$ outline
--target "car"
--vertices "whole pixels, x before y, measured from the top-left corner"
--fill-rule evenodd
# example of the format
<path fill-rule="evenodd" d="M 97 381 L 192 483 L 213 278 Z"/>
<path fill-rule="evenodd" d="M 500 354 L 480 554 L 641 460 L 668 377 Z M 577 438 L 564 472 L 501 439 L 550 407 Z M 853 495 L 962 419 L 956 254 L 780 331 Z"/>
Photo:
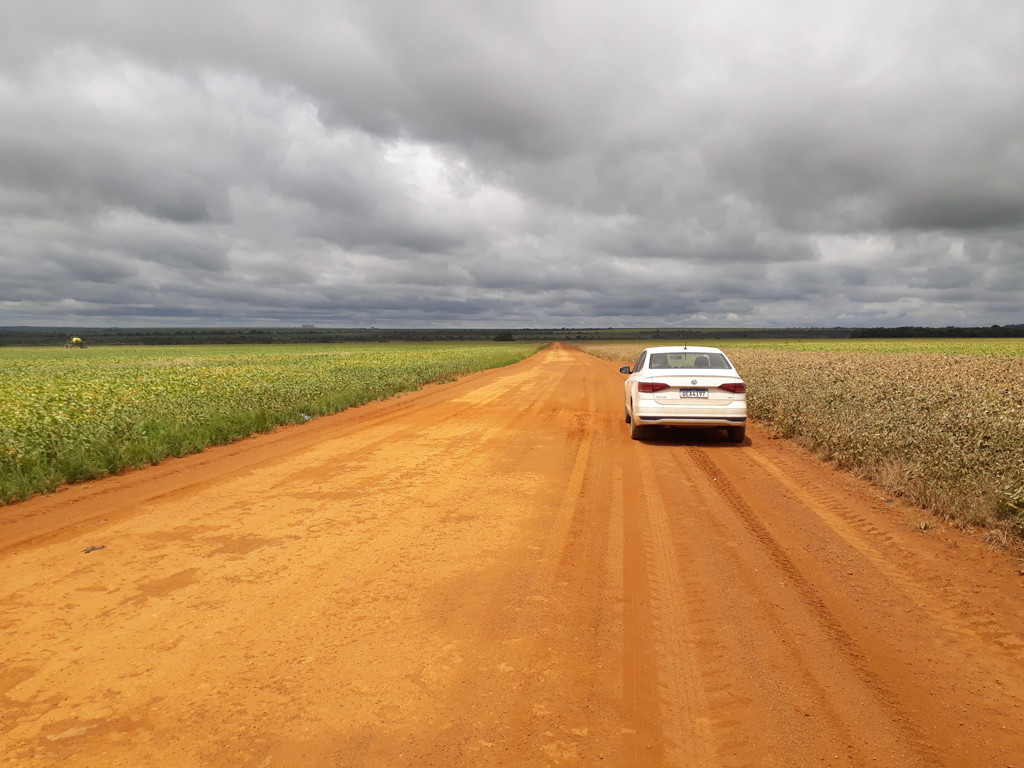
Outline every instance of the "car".
<path fill-rule="evenodd" d="M 699 346 L 662 346 L 643 349 L 633 367 L 626 366 L 619 369 L 621 373 L 628 374 L 625 384 L 625 420 L 630 426 L 630 438 L 637 440 L 645 436 L 651 427 L 725 428 L 729 441 L 740 442 L 744 441 L 747 416 L 745 383 L 734 366 L 719 348 Z"/>

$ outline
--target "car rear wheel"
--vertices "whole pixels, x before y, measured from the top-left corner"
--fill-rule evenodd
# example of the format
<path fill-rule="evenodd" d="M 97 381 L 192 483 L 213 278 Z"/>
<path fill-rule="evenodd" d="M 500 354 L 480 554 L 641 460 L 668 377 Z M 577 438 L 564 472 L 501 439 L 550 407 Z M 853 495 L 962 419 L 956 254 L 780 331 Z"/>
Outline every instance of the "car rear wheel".
<path fill-rule="evenodd" d="M 732 442 L 736 442 L 738 443 L 743 441 L 745 437 L 745 424 L 744 426 L 732 427 L 728 427 L 726 428 L 728 440 Z"/>
<path fill-rule="evenodd" d="M 625 410 L 625 423 L 630 424 L 631 422 L 631 417 L 628 410 Z"/>
<path fill-rule="evenodd" d="M 647 429 L 637 424 L 634 420 L 630 420 L 630 437 L 634 440 L 639 440 L 647 435 Z"/>

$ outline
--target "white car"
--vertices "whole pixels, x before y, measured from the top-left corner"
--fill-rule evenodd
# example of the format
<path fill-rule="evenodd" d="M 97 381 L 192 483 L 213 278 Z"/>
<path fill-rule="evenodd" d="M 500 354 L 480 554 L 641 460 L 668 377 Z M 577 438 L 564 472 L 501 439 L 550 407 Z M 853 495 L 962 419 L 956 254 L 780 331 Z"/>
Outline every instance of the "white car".
<path fill-rule="evenodd" d="M 640 355 L 632 369 L 628 366 L 620 368 L 621 373 L 629 374 L 625 384 L 625 420 L 630 426 L 631 439 L 641 439 L 649 426 L 696 427 L 725 427 L 729 441 L 743 442 L 747 417 L 746 400 L 746 385 L 735 368 L 722 351 L 713 347 L 667 346 L 646 348 Z"/>

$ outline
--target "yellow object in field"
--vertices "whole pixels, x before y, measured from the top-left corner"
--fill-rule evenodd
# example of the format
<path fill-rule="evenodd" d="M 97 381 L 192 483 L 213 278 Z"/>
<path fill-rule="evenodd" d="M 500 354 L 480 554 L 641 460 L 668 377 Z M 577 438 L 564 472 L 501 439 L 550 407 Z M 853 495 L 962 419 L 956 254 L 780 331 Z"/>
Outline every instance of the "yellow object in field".
<path fill-rule="evenodd" d="M 81 343 L 81 339 L 78 337 L 73 337 L 72 339 L 72 343 Z"/>

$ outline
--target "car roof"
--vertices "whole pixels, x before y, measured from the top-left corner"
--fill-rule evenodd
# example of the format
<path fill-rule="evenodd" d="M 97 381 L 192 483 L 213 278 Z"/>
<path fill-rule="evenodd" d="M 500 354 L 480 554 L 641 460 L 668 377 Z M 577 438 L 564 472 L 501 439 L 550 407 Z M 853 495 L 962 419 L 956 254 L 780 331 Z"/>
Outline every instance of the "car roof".
<path fill-rule="evenodd" d="M 684 352 L 697 353 L 721 353 L 720 349 L 712 347 L 694 346 L 661 346 L 645 348 L 645 351 L 649 353 L 680 353 Z"/>

